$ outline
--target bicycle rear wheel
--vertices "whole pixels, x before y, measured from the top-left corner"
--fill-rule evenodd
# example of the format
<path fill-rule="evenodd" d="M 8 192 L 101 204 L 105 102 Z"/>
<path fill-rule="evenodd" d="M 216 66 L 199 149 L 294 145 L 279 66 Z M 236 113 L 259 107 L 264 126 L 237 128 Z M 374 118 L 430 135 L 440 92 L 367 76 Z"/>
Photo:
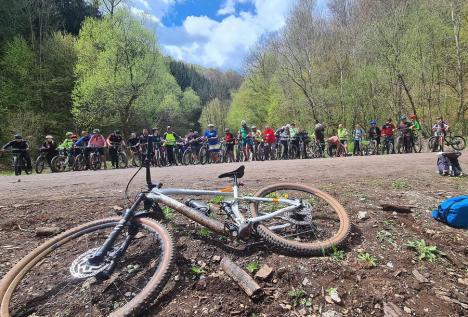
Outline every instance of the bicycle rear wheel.
<path fill-rule="evenodd" d="M 19 262 L 5 275 L 0 283 L 0 317 L 15 316 L 122 316 L 138 315 L 138 312 L 147 307 L 163 288 L 169 277 L 173 263 L 174 245 L 172 237 L 162 225 L 151 219 L 135 219 L 132 224 L 138 229 L 138 239 L 135 234 L 127 249 L 116 265 L 112 275 L 106 280 L 99 275 L 112 264 L 108 255 L 104 264 L 94 266 L 89 264 L 88 259 L 103 242 L 111 231 L 119 223 L 120 218 L 114 217 L 83 224 L 47 241 L 29 254 Z M 129 230 L 125 227 L 111 251 L 115 251 L 129 235 Z"/>
<path fill-rule="evenodd" d="M 293 184 L 277 184 L 260 189 L 254 196 L 259 197 L 297 199 L 301 200 L 303 204 L 301 208 L 263 222 L 257 226 L 257 233 L 275 247 L 293 254 L 302 255 L 316 255 L 325 254 L 335 246 L 342 244 L 349 234 L 351 227 L 349 217 L 342 205 L 331 196 L 317 189 L 303 185 Z M 271 213 L 286 206 L 276 202 L 252 202 L 250 208 L 253 217 L 264 215 Z"/>
<path fill-rule="evenodd" d="M 460 136 L 453 136 L 450 141 L 450 145 L 454 150 L 461 151 L 465 149 L 466 143 L 464 138 Z"/>
<path fill-rule="evenodd" d="M 128 165 L 128 158 L 126 154 L 122 152 L 121 152 L 119 153 L 118 154 L 118 167 L 121 168 L 126 168 Z"/>
<path fill-rule="evenodd" d="M 52 169 L 57 172 L 63 172 L 66 170 L 67 166 L 66 157 L 61 155 L 58 155 L 53 158 L 51 162 L 52 166 Z"/>

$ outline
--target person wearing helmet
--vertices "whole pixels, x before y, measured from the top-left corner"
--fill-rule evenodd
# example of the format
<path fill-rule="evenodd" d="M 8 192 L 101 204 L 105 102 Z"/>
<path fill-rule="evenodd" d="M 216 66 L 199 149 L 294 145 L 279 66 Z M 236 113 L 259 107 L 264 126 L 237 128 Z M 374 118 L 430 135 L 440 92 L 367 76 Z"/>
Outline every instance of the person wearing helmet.
<path fill-rule="evenodd" d="M 378 150 L 380 146 L 380 142 L 381 132 L 380 128 L 377 125 L 377 121 L 375 120 L 371 120 L 369 129 L 368 130 L 368 136 L 370 141 L 371 141 L 375 140 L 376 144 L 376 152 L 378 155 Z"/>
<path fill-rule="evenodd" d="M 74 140 L 73 142 L 72 137 L 74 134 L 73 132 L 66 132 L 65 137 L 66 135 L 66 137 L 62 143 L 57 147 L 57 149 L 62 150 L 69 151 L 73 148 L 74 144 Z"/>
<path fill-rule="evenodd" d="M 297 133 L 298 135 L 298 130 L 295 125 L 295 123 L 291 123 L 290 125 L 289 123 L 290 136 L 291 144 L 296 146 L 297 149 L 299 149 L 299 139 Z"/>
<path fill-rule="evenodd" d="M 263 146 L 263 138 L 261 130 L 257 129 L 257 128 L 255 125 L 251 127 L 251 131 L 253 142 L 253 147 L 252 145 L 253 153 L 253 160 L 257 160 L 258 159 L 257 155 L 260 151 L 260 150 Z"/>
<path fill-rule="evenodd" d="M 264 146 L 264 150 L 265 160 L 269 160 L 271 158 L 271 154 L 274 148 L 276 140 L 275 133 L 275 132 L 268 124 L 264 129 L 263 134 Z"/>
<path fill-rule="evenodd" d="M 204 136 L 207 139 L 209 148 L 209 154 L 211 158 L 212 162 L 218 163 L 220 160 L 220 145 L 218 137 L 218 132 L 215 128 L 214 124 L 208 124 L 208 130 L 205 131 Z"/>
<path fill-rule="evenodd" d="M 175 156 L 174 152 L 177 141 L 182 138 L 174 132 L 173 133 L 172 128 L 171 126 L 167 126 L 166 131 L 164 134 L 163 138 L 164 142 L 164 145 L 166 148 L 167 157 L 168 161 L 168 165 L 176 165 Z"/>
<path fill-rule="evenodd" d="M 411 114 L 410 117 L 411 124 L 413 128 L 415 131 L 419 131 L 421 130 L 421 126 L 419 121 L 418 120 L 416 115 L 415 114 Z"/>
<path fill-rule="evenodd" d="M 233 134 L 231 133 L 229 128 L 225 128 L 224 133 L 225 131 L 224 139 L 224 143 L 226 147 L 226 161 L 229 162 L 233 162 L 235 161 L 234 156 L 234 150 L 235 138 Z"/>
<path fill-rule="evenodd" d="M 93 134 L 90 139 L 88 143 L 88 147 L 89 147 L 91 151 L 97 151 L 99 154 L 101 158 L 102 163 L 104 167 L 104 169 L 107 169 L 106 158 L 104 153 L 104 149 L 107 145 L 107 141 L 101 133 L 99 129 L 93 129 Z"/>
<path fill-rule="evenodd" d="M 253 143 L 253 141 L 250 129 L 249 129 L 245 120 L 242 120 L 240 129 L 238 131 L 238 139 L 240 140 L 244 157 L 244 161 L 248 161 L 250 157 L 250 153 L 252 149 Z"/>
<path fill-rule="evenodd" d="M 45 142 L 41 145 L 40 149 L 39 149 L 42 154 L 43 152 L 50 167 L 51 165 L 52 158 L 58 154 L 57 149 L 57 147 L 52 135 L 47 135 L 45 138 Z"/>
<path fill-rule="evenodd" d="M 396 144 L 397 149 L 403 147 L 403 150 L 407 153 L 411 152 L 412 150 L 411 133 L 410 124 L 407 120 L 406 116 L 402 115 L 399 117 L 401 118 L 400 123 L 399 123 L 397 128 L 399 132 L 400 135 L 397 137 Z"/>
<path fill-rule="evenodd" d="M 189 145 L 193 163 L 194 162 L 198 162 L 199 160 L 198 156 L 201 146 L 201 138 L 198 132 L 199 131 L 196 131 L 190 130 L 186 137 L 186 143 Z"/>
<path fill-rule="evenodd" d="M 337 131 L 337 135 L 341 144 L 342 144 L 345 150 L 345 155 L 349 154 L 348 153 L 348 141 L 349 133 L 347 129 L 342 125 L 344 124 L 339 124 Z"/>
<path fill-rule="evenodd" d="M 111 159 L 111 163 L 113 168 L 118 168 L 119 166 L 119 158 L 118 153 L 122 146 L 125 146 L 125 141 L 124 141 L 122 136 L 120 130 L 116 130 L 108 136 L 106 141 L 109 151 L 109 155 Z"/>
<path fill-rule="evenodd" d="M 17 154 L 26 161 L 26 167 L 28 170 L 32 170 L 32 166 L 30 157 L 28 152 L 29 148 L 29 145 L 26 140 L 24 140 L 20 134 L 15 134 L 14 139 L 3 146 L 0 151 L 3 152 L 8 149 L 12 151 L 12 153 Z"/>
<path fill-rule="evenodd" d="M 387 154 L 393 153 L 391 154 L 395 154 L 394 147 L 394 139 L 393 135 L 394 131 L 396 128 L 394 124 L 393 123 L 391 118 L 388 118 L 384 125 L 382 126 L 381 131 L 381 135 L 384 139 L 383 138 L 384 145 L 382 155 L 386 150 Z"/>
<path fill-rule="evenodd" d="M 315 138 L 315 139 L 320 151 L 320 153 L 324 153 L 325 147 L 325 128 L 323 124 L 317 119 L 316 118 L 316 123 L 314 128 Z"/>
<path fill-rule="evenodd" d="M 288 145 L 290 137 L 290 129 L 288 125 L 286 125 L 279 129 L 278 129 L 276 133 L 278 134 L 279 138 L 279 145 L 281 146 L 280 150 L 283 152 L 279 154 L 281 159 L 287 159 L 288 157 Z"/>
<path fill-rule="evenodd" d="M 437 138 L 438 142 L 434 142 L 434 146 L 432 150 L 433 151 L 437 151 L 437 147 L 438 148 L 442 151 L 443 151 L 444 141 L 447 130 L 448 131 L 449 127 L 448 122 L 444 120 L 442 116 L 441 116 L 437 118 L 437 122 L 433 125 L 432 130 Z"/>

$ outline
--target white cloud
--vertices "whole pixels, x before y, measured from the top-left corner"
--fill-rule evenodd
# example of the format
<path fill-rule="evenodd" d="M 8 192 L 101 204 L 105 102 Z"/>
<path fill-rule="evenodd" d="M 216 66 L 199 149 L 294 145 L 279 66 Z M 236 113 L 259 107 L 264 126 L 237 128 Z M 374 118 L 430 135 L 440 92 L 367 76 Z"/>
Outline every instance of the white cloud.
<path fill-rule="evenodd" d="M 188 16 L 182 24 L 183 35 L 182 43 L 177 43 L 177 39 L 167 42 L 161 42 L 167 53 L 176 58 L 210 67 L 231 68 L 239 68 L 243 58 L 256 43 L 262 35 L 277 31 L 283 27 L 291 5 L 296 0 L 227 0 L 218 12 L 229 12 L 220 22 L 205 16 Z M 255 12 L 235 12 L 235 3 L 252 1 L 255 6 Z M 170 32 L 172 28 L 166 28 L 165 32 Z"/>
<path fill-rule="evenodd" d="M 146 0 L 137 0 L 137 2 L 141 4 L 146 10 L 151 10 L 151 6 L 150 6 L 148 1 Z"/>
<path fill-rule="evenodd" d="M 136 16 L 158 24 L 160 23 L 160 21 L 156 16 L 149 13 L 142 9 L 137 8 L 132 6 L 130 9 L 131 13 Z"/>

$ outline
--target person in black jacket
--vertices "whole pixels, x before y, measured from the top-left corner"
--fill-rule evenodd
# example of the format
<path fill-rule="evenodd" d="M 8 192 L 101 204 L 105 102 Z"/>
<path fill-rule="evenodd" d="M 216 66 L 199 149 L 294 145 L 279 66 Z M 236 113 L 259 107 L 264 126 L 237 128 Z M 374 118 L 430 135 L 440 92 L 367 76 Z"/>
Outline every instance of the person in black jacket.
<path fill-rule="evenodd" d="M 32 166 L 30 157 L 28 152 L 29 148 L 28 142 L 24 140 L 20 134 L 16 134 L 14 137 L 15 139 L 9 142 L 2 147 L 1 150 L 3 152 L 7 149 L 11 149 L 13 153 L 17 153 L 21 156 L 19 157 L 26 160 L 27 168 L 32 170 Z"/>
<path fill-rule="evenodd" d="M 49 164 L 50 167 L 51 165 L 52 158 L 58 154 L 56 143 L 51 135 L 47 135 L 45 138 L 45 142 L 41 145 L 40 150 L 41 152 L 45 153 L 48 164 Z"/>

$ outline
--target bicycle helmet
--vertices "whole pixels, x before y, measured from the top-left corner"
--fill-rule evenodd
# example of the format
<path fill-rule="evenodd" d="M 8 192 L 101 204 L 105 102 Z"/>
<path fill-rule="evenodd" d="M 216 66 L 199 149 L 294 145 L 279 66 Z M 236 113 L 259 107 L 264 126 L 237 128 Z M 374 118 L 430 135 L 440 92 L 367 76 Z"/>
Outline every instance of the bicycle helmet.
<path fill-rule="evenodd" d="M 23 139 L 21 135 L 19 134 L 15 134 L 14 138 L 17 140 Z"/>
<path fill-rule="evenodd" d="M 376 125 L 377 124 L 376 120 L 371 120 L 370 123 L 372 125 Z"/>
<path fill-rule="evenodd" d="M 400 118 L 400 120 L 406 120 L 407 119 L 405 115 L 401 115 Z"/>
<path fill-rule="evenodd" d="M 45 139 L 53 139 L 53 136 L 51 135 L 47 135 L 46 134 Z"/>
<path fill-rule="evenodd" d="M 231 130 L 229 128 L 225 128 L 224 131 L 225 132 L 229 132 Z"/>
<path fill-rule="evenodd" d="M 98 129 L 94 129 L 93 132 L 93 134 L 100 134 L 100 130 Z"/>
<path fill-rule="evenodd" d="M 416 115 L 415 114 L 411 114 L 410 117 L 411 121 L 412 120 L 416 119 Z"/>
<path fill-rule="evenodd" d="M 257 128 L 254 124 L 251 128 L 252 129 L 256 129 Z"/>
<path fill-rule="evenodd" d="M 211 123 L 207 125 L 209 126 L 207 127 L 214 127 L 215 125 Z"/>
<path fill-rule="evenodd" d="M 246 121 L 244 120 L 242 120 L 241 123 L 242 126 L 245 126 L 246 125 Z"/>
<path fill-rule="evenodd" d="M 74 134 L 71 132 L 66 132 L 65 136 L 68 137 L 69 137 Z"/>

